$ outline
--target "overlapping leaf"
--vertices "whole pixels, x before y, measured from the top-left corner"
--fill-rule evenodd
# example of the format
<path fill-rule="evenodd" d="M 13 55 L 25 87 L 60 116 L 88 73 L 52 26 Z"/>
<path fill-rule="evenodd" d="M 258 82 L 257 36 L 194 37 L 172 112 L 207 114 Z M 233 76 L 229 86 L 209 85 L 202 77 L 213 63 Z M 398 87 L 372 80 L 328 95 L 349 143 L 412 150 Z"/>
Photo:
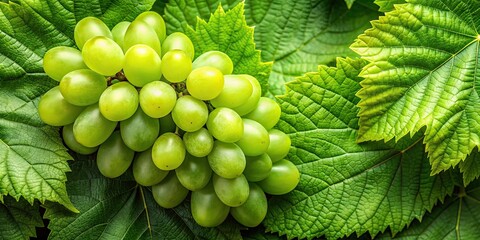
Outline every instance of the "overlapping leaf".
<path fill-rule="evenodd" d="M 355 233 L 359 235 L 368 232 L 373 236 L 390 228 L 393 233 L 398 232 L 415 219 L 419 218 L 447 195 L 452 193 L 454 182 L 449 174 L 443 174 L 430 177 L 429 164 L 421 140 L 418 136 L 395 143 L 374 143 L 356 144 L 358 104 L 359 99 L 354 95 L 360 88 L 358 74 L 365 64 L 362 60 L 338 59 L 336 68 L 320 66 L 318 72 L 310 73 L 287 84 L 287 94 L 279 98 L 283 112 L 278 127 L 290 135 L 293 144 L 288 158 L 297 165 L 301 173 L 300 183 L 294 191 L 284 196 L 272 198 L 269 202 L 269 211 L 264 223 L 268 230 L 285 234 L 289 237 L 310 238 L 324 235 L 331 240 Z"/>
<path fill-rule="evenodd" d="M 53 239 L 137 239 L 241 239 L 240 232 L 238 225 L 228 221 L 216 228 L 203 228 L 195 223 L 190 213 L 189 203 L 187 202 L 173 209 L 165 209 L 158 206 L 153 198 L 149 188 L 139 186 L 127 176 L 115 179 L 107 179 L 99 172 L 94 159 L 76 160 L 72 167 L 73 172 L 68 175 L 67 187 L 73 202 L 80 210 L 80 214 L 71 213 L 57 206 L 50 206 L 44 216 L 50 219 L 49 227 L 52 232 L 48 238 Z"/>
<path fill-rule="evenodd" d="M 394 9 L 394 5 L 397 4 L 405 3 L 405 0 L 375 0 L 374 3 L 381 7 L 380 8 L 379 11 L 386 12 L 391 11 Z"/>
<path fill-rule="evenodd" d="M 366 79 L 361 82 L 363 89 L 359 92 L 360 120 L 359 141 L 399 139 L 408 134 L 413 134 L 426 126 L 424 142 L 431 162 L 432 175 L 455 166 L 467 158 L 474 148 L 480 145 L 480 103 L 478 83 L 479 75 L 479 47 L 480 35 L 477 30 L 480 26 L 480 2 L 471 0 L 411 0 L 406 4 L 397 5 L 396 10 L 389 12 L 378 20 L 373 22 L 373 28 L 366 31 L 351 47 L 370 62 L 360 74 Z M 480 176 L 480 171 L 470 173 L 476 177 Z"/>
<path fill-rule="evenodd" d="M 43 223 L 42 219 L 40 215 L 39 208 L 38 204 L 36 202 L 33 206 L 24 200 L 16 201 L 10 197 L 6 197 L 4 203 L 0 203 L 0 239 L 29 239 L 36 236 L 36 232 L 35 227 L 43 227 Z"/>

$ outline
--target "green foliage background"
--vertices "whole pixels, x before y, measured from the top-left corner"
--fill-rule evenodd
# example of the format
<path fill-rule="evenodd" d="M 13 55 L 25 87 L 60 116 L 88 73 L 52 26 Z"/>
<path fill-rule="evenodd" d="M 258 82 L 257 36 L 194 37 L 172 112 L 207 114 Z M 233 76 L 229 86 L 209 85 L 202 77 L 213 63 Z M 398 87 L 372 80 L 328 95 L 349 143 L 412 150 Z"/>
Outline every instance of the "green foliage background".
<path fill-rule="evenodd" d="M 243 239 L 315 238 L 444 239 L 480 239 L 480 193 L 478 149 L 480 144 L 479 83 L 480 2 L 476 0 L 374 0 L 301 0 L 297 1 L 219 0 L 93 0 L 1 0 L 0 5 L 0 239 L 28 239 L 33 236 L 44 238 L 47 230 L 50 239 Z M 179 31 L 186 33 L 193 41 L 197 56 L 207 50 L 220 50 L 229 54 L 235 64 L 235 73 L 248 73 L 260 80 L 264 95 L 275 98 L 282 107 L 282 117 L 276 127 L 290 135 L 293 146 L 287 158 L 296 164 L 301 173 L 301 180 L 297 188 L 287 195 L 270 197 L 267 217 L 260 227 L 246 229 L 230 219 L 215 229 L 197 226 L 189 212 L 189 202 L 170 210 L 157 207 L 149 189 L 135 184 L 130 172 L 117 179 L 106 179 L 97 171 L 94 156 L 77 156 L 63 146 L 58 129 L 42 123 L 36 112 L 39 97 L 56 83 L 48 79 L 42 68 L 42 56 L 50 48 L 61 45 L 74 46 L 73 29 L 77 21 L 87 16 L 97 16 L 110 27 L 123 20 L 131 21 L 137 14 L 150 9 L 159 12 L 166 20 L 168 33 Z"/>

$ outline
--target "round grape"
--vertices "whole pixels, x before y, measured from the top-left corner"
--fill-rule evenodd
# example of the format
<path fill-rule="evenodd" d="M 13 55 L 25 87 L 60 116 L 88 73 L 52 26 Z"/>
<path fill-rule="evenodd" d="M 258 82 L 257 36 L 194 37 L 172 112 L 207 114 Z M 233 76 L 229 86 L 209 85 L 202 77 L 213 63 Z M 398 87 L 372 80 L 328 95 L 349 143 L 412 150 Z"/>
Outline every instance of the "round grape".
<path fill-rule="evenodd" d="M 65 100 L 60 91 L 60 87 L 56 86 L 47 92 L 41 97 L 39 102 L 38 109 L 39 115 L 41 120 L 45 123 L 52 126 L 64 126 L 73 123 L 80 114 L 84 109 L 84 107 L 77 106 L 72 104 Z"/>
<path fill-rule="evenodd" d="M 103 36 L 111 39 L 113 37 L 107 25 L 101 20 L 95 17 L 85 17 L 76 24 L 74 31 L 74 37 L 77 47 L 82 50 L 86 42 L 90 39 L 97 36 Z"/>
<path fill-rule="evenodd" d="M 156 118 L 161 118 L 165 116 L 170 113 L 173 109 L 176 103 L 177 99 L 177 95 L 174 89 L 168 84 L 164 82 L 160 81 L 155 81 L 147 84 L 140 90 L 139 97 L 139 102 L 142 109 L 145 113 L 151 117 Z"/>
<path fill-rule="evenodd" d="M 242 119 L 236 112 L 228 108 L 225 108 L 217 108 L 211 112 L 209 116 L 206 124 L 209 131 L 215 138 L 221 141 L 231 143 L 236 142 L 242 138 L 244 131 L 244 127 Z"/>
<path fill-rule="evenodd" d="M 188 76 L 192 70 L 192 63 L 190 58 L 181 50 L 174 49 L 176 50 L 171 50 L 165 53 L 165 54 L 162 58 L 161 70 L 165 78 L 170 82 L 175 83 L 184 81 Z"/>
<path fill-rule="evenodd" d="M 60 87 L 60 91 L 66 100 L 72 104 L 79 106 L 87 106 L 98 102 L 100 97 L 103 92 L 107 87 L 107 83 L 105 77 L 89 69 L 82 69 L 78 70 L 75 70 L 65 75 L 60 82 L 59 87 Z"/>
<path fill-rule="evenodd" d="M 138 94 L 137 90 L 133 86 L 127 82 L 120 82 L 110 86 L 104 91 L 99 100 L 99 104 L 100 110 L 103 116 L 108 119 L 112 121 L 122 121 L 127 119 L 133 115 L 136 111 L 139 103 Z"/>
<path fill-rule="evenodd" d="M 123 68 L 124 60 L 124 55 L 122 50 L 115 41 L 109 38 L 102 36 L 98 36 L 88 40 L 85 44 L 82 50 L 82 56 L 86 65 L 92 70 L 102 75 L 106 76 L 110 76 L 114 75 L 118 72 Z"/>
<path fill-rule="evenodd" d="M 126 77 L 131 84 L 138 87 L 142 87 L 146 84 L 155 81 L 160 80 L 162 75 L 161 66 L 161 60 L 157 53 L 152 48 L 147 45 L 141 44 L 137 44 L 129 48 L 125 54 L 125 58 L 123 70 Z"/>
<path fill-rule="evenodd" d="M 280 106 L 273 100 L 269 98 L 265 97 L 261 97 L 255 109 L 243 117 L 254 120 L 263 125 L 265 129 L 270 130 L 278 122 L 280 118 L 281 110 Z"/>
<path fill-rule="evenodd" d="M 174 133 L 164 133 L 156 140 L 152 148 L 152 158 L 154 162 L 157 167 L 163 170 L 172 170 L 177 168 L 181 165 L 185 158 L 186 152 L 184 144 L 182 140 L 179 136 Z"/>
<path fill-rule="evenodd" d="M 188 132 L 193 132 L 198 130 L 204 126 L 207 121 L 208 117 L 208 108 L 204 102 L 193 97 L 188 95 L 186 95 L 181 97 L 177 100 L 176 104 L 172 111 L 172 117 L 177 126 L 181 129 Z"/>
<path fill-rule="evenodd" d="M 206 66 L 213 67 L 217 69 L 222 72 L 222 74 L 226 75 L 228 74 L 232 74 L 233 70 L 233 63 L 229 56 L 226 54 L 222 52 L 218 51 L 208 51 L 196 58 L 192 65 L 192 68 L 195 69 Z"/>
<path fill-rule="evenodd" d="M 88 69 L 83 60 L 81 52 L 77 49 L 71 47 L 59 46 L 49 49 L 45 54 L 43 60 L 43 68 L 46 74 L 54 80 L 59 81 L 68 73 L 75 70 L 82 69 Z"/>
<path fill-rule="evenodd" d="M 219 95 L 223 89 L 224 85 L 224 78 L 222 73 L 217 69 L 212 67 L 204 66 L 206 67 L 201 67 L 194 70 L 188 75 L 186 82 L 186 86 L 189 93 L 194 97 L 201 100 L 209 100 L 213 99 Z"/>

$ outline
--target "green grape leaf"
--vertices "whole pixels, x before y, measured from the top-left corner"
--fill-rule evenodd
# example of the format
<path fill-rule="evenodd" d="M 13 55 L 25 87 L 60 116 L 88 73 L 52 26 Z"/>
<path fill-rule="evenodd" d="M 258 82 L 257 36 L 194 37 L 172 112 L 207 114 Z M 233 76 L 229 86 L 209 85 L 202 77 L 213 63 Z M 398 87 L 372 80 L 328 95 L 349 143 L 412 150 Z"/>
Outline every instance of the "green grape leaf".
<path fill-rule="evenodd" d="M 351 8 L 355 1 L 356 0 L 345 0 L 345 4 L 346 3 L 348 8 L 350 9 Z"/>
<path fill-rule="evenodd" d="M 174 209 L 165 209 L 158 206 L 153 198 L 150 188 L 140 186 L 131 180 L 131 171 L 119 178 L 113 179 L 108 179 L 99 172 L 95 159 L 79 159 L 71 165 L 72 171 L 68 176 L 67 188 L 73 202 L 80 210 L 79 214 L 69 212 L 55 205 L 48 207 L 44 217 L 50 219 L 49 227 L 51 231 L 49 239 L 113 239 L 241 239 L 239 225 L 231 221 L 227 221 L 218 227 L 212 228 L 204 228 L 195 223 L 190 213 L 189 202 L 185 202 Z"/>
<path fill-rule="evenodd" d="M 394 6 L 395 4 L 399 4 L 406 3 L 405 0 L 375 0 L 374 2 L 380 7 L 379 11 L 386 12 L 388 12 L 394 10 Z"/>
<path fill-rule="evenodd" d="M 425 136 L 424 140 L 430 161 L 432 174 L 436 174 L 455 166 L 466 158 L 475 147 L 480 145 L 480 101 L 478 84 L 479 70 L 478 52 L 480 36 L 477 30 L 480 26 L 480 2 L 468 0 L 460 1 L 422 0 L 412 0 L 407 4 L 396 5 L 396 10 L 390 12 L 372 23 L 373 27 L 358 38 L 351 48 L 370 62 L 359 74 L 366 79 L 361 82 L 362 88 L 357 95 L 362 99 L 359 103 L 360 128 L 358 136 L 358 141 L 399 139 L 408 134 L 413 134 L 426 126 Z M 480 175 L 480 170 L 476 175 Z"/>
<path fill-rule="evenodd" d="M 17 202 L 17 201 L 10 197 L 6 197 L 3 204 L 0 202 L 0 239 L 23 239 L 27 240 L 31 237 L 36 237 L 36 231 L 35 227 L 43 227 L 43 221 L 40 215 L 38 203 L 35 203 L 33 206 L 23 199 Z"/>
<path fill-rule="evenodd" d="M 71 158 L 61 141 L 58 129 L 45 125 L 38 116 L 36 106 L 41 95 L 53 86 L 52 80 L 41 77 L 18 81 L 0 81 L 0 134 L 0 199 L 5 195 L 10 195 L 18 200 L 21 196 L 31 203 L 37 198 L 42 202 L 47 200 L 60 203 L 72 211 L 76 211 L 67 194 L 65 185 L 66 177 L 65 172 L 70 170 L 67 161 Z"/>
<path fill-rule="evenodd" d="M 405 138 L 397 143 L 387 142 L 356 143 L 358 127 L 358 99 L 355 95 L 360 88 L 358 75 L 366 62 L 362 60 L 338 59 L 336 67 L 319 66 L 318 72 L 309 73 L 286 85 L 287 90 L 286 94 L 278 98 L 282 111 L 281 119 L 277 127 L 288 134 L 292 141 L 292 147 L 287 158 L 297 166 L 301 174 L 300 182 L 296 189 L 288 194 L 271 198 L 269 202 L 269 211 L 264 222 L 267 230 L 284 234 L 289 238 L 310 238 L 324 236 L 329 239 L 336 239 L 356 233 L 358 237 L 368 231 L 373 237 L 389 228 L 394 233 L 399 232 L 415 219 L 421 218 L 423 214 L 453 191 L 455 176 L 450 172 L 430 177 L 429 163 L 420 136 L 414 136 L 410 139 Z"/>
<path fill-rule="evenodd" d="M 387 233 L 378 237 L 378 239 L 414 239 L 419 240 L 442 239 L 480 239 L 480 232 L 478 227 L 480 224 L 480 181 L 475 181 L 466 188 L 460 188 L 457 193 L 447 199 L 443 204 L 436 206 L 432 212 L 425 215 L 421 221 L 416 221 L 408 228 L 393 237 L 391 234 Z"/>
<path fill-rule="evenodd" d="M 231 59 L 234 65 L 234 69 L 233 73 L 244 74 L 249 74 L 257 78 L 261 85 L 263 90 L 266 91 L 268 79 L 271 69 L 271 63 L 265 63 L 261 62 L 260 51 L 255 49 L 255 44 L 253 40 L 253 28 L 247 26 L 244 15 L 244 4 L 240 3 L 235 7 L 226 12 L 219 4 L 217 9 L 211 16 L 208 22 L 198 18 L 195 30 L 190 27 L 186 29 L 186 33 L 190 38 L 194 44 L 196 57 L 205 52 L 212 50 L 217 50 L 226 53 Z"/>

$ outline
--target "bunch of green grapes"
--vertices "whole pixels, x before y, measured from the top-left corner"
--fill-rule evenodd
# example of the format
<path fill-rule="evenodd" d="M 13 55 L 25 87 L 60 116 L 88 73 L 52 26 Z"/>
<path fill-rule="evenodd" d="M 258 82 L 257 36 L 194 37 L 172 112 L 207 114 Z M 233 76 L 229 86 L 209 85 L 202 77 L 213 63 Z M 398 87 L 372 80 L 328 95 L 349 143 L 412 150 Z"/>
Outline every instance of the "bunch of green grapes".
<path fill-rule="evenodd" d="M 192 214 L 196 222 L 202 226 L 211 227 L 221 224 L 230 213 L 241 224 L 251 227 L 256 226 L 265 218 L 267 210 L 266 194 L 279 195 L 292 191 L 299 182 L 299 172 L 295 165 L 286 159 L 291 143 L 289 136 L 273 128 L 279 120 L 281 112 L 280 106 L 273 100 L 262 96 L 261 86 L 255 77 L 245 74 L 233 74 L 233 63 L 227 54 L 217 51 L 205 52 L 195 59 L 193 44 L 187 36 L 178 32 L 167 35 L 163 18 L 155 12 L 144 12 L 131 22 L 120 22 L 110 30 L 102 21 L 94 17 L 88 17 L 79 21 L 75 27 L 74 36 L 77 47 L 55 47 L 46 52 L 43 62 L 45 73 L 60 83 L 41 97 L 38 108 L 41 119 L 49 125 L 63 126 L 62 133 L 65 144 L 72 150 L 80 154 L 96 154 L 96 160 L 99 171 L 106 177 L 115 178 L 123 174 L 132 166 L 134 179 L 141 185 L 149 186 L 157 203 L 164 208 L 177 207 L 191 191 L 190 201 Z"/>

